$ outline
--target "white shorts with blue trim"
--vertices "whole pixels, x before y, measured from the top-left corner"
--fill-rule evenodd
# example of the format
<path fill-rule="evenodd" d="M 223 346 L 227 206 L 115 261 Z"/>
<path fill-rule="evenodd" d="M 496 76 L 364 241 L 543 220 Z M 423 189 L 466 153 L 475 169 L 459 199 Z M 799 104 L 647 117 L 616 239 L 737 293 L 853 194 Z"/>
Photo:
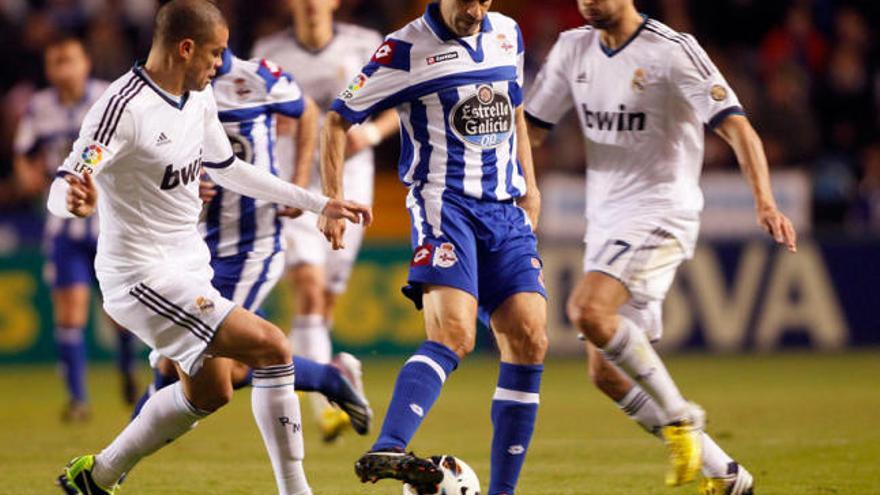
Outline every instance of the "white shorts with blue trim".
<path fill-rule="evenodd" d="M 224 297 L 211 284 L 211 270 L 206 267 L 204 271 L 184 273 L 160 273 L 142 278 L 140 282 L 123 284 L 110 287 L 102 280 L 103 305 L 106 312 L 116 322 L 131 331 L 158 354 L 165 356 L 178 363 L 189 376 L 195 375 L 200 369 L 206 356 L 205 351 L 222 323 L 235 306 L 232 301 Z"/>

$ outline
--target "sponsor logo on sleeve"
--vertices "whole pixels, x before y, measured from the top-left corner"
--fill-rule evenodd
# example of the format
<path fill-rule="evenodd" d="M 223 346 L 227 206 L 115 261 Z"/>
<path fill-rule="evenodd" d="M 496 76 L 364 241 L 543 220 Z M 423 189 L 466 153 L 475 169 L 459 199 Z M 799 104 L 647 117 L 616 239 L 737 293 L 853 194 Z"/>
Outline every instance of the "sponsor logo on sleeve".
<path fill-rule="evenodd" d="M 446 242 L 439 245 L 434 252 L 433 261 L 433 266 L 441 268 L 451 268 L 458 260 L 454 245 L 451 243 Z"/>
<path fill-rule="evenodd" d="M 367 81 L 367 76 L 360 72 L 349 84 L 339 97 L 344 100 L 348 100 L 352 98 L 359 90 L 363 88 Z"/>
<path fill-rule="evenodd" d="M 387 65 L 392 62 L 394 55 L 394 51 L 397 45 L 396 40 L 390 39 L 382 44 L 375 52 L 371 60 L 372 61 L 380 64 Z"/>
<path fill-rule="evenodd" d="M 281 67 L 269 60 L 263 59 L 259 63 L 268 70 L 273 76 L 277 78 L 281 77 L 283 71 L 282 71 Z"/>
<path fill-rule="evenodd" d="M 100 164 L 103 158 L 104 150 L 100 145 L 94 143 L 85 147 L 82 152 L 79 159 L 74 167 L 74 171 L 77 173 L 93 173 L 95 168 Z"/>

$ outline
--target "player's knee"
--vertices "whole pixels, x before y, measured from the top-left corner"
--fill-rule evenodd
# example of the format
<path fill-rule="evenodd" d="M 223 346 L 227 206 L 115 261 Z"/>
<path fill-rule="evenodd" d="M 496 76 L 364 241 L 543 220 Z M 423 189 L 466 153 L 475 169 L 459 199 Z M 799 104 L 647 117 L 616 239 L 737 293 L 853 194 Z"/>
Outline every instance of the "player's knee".
<path fill-rule="evenodd" d="M 516 330 L 516 335 L 507 334 L 508 339 L 515 348 L 513 350 L 521 362 L 535 363 L 535 364 L 543 362 L 549 343 L 546 331 L 546 327 L 542 323 L 525 321 Z"/>
<path fill-rule="evenodd" d="M 475 332 L 467 327 L 466 325 L 455 322 L 447 322 L 443 326 L 442 335 L 439 341 L 449 348 L 461 358 L 471 353 L 475 347 Z"/>
<path fill-rule="evenodd" d="M 598 341 L 605 342 L 612 336 L 614 331 L 615 313 L 611 311 L 604 305 L 588 300 L 586 301 L 570 301 L 567 307 L 567 313 L 570 320 L 580 331 L 586 337 L 594 343 Z"/>
<path fill-rule="evenodd" d="M 202 390 L 195 393 L 191 400 L 194 406 L 203 411 L 209 412 L 213 412 L 218 410 L 230 402 L 233 395 L 233 388 L 230 382 L 229 383 L 217 384 L 209 389 Z"/>
<path fill-rule="evenodd" d="M 258 354 L 251 365 L 255 367 L 263 367 L 290 363 L 293 354 L 291 344 L 281 330 L 270 323 L 265 322 L 265 327 L 261 333 Z"/>

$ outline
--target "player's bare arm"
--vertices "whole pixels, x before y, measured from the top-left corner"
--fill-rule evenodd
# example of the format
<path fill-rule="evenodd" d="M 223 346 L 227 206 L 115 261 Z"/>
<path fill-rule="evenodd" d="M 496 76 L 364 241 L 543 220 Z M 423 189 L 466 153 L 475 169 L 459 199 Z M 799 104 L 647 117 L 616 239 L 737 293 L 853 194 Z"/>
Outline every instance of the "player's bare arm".
<path fill-rule="evenodd" d="M 304 96 L 305 108 L 296 125 L 295 139 L 296 155 L 292 182 L 301 187 L 307 187 L 311 178 L 311 166 L 318 135 L 318 122 L 320 115 L 320 110 L 311 98 Z M 284 208 L 279 210 L 278 215 L 290 218 L 299 217 L 304 211 L 298 208 Z M 279 122 L 283 120 L 293 121 L 292 118 L 277 114 L 276 118 Z"/>
<path fill-rule="evenodd" d="M 323 192 L 328 198 L 341 199 L 343 188 L 343 173 L 345 156 L 346 134 L 351 124 L 335 111 L 329 111 L 326 115 L 324 128 L 321 134 L 320 161 L 320 167 Z M 338 221 L 322 216 L 319 220 L 319 227 L 334 249 L 344 249 L 343 237 L 345 226 L 344 222 Z"/>
<path fill-rule="evenodd" d="M 714 130 L 720 136 L 733 148 L 742 172 L 751 186 L 756 205 L 758 224 L 772 236 L 777 243 L 785 245 L 792 252 L 796 252 L 797 246 L 797 236 L 791 221 L 779 210 L 771 190 L 768 162 L 764 150 L 762 141 L 746 117 L 741 115 L 732 115 L 723 120 Z"/>
<path fill-rule="evenodd" d="M 518 199 L 517 203 L 527 214 L 532 226 L 533 231 L 537 229 L 541 205 L 541 195 L 536 181 L 528 127 L 525 117 L 523 105 L 516 108 L 515 118 L 516 122 L 517 144 L 517 152 L 523 172 L 527 187 L 526 194 Z"/>

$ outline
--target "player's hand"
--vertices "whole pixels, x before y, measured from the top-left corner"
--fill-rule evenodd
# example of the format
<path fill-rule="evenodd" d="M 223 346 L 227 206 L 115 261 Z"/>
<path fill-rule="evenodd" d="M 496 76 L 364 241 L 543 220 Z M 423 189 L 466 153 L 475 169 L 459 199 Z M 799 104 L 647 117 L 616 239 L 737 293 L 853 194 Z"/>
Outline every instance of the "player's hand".
<path fill-rule="evenodd" d="M 199 188 L 199 196 L 203 203 L 208 203 L 217 195 L 217 191 L 214 183 L 204 176 L 200 179 Z"/>
<path fill-rule="evenodd" d="M 90 173 L 84 173 L 82 179 L 69 173 L 65 178 L 69 185 L 67 196 L 67 209 L 73 214 L 78 217 L 86 217 L 92 215 L 95 210 L 97 199 L 97 190 Z"/>
<path fill-rule="evenodd" d="M 773 237 L 777 243 L 785 245 L 790 252 L 797 252 L 797 235 L 791 221 L 774 206 L 767 206 L 759 208 L 757 221 L 760 226 Z"/>
<path fill-rule="evenodd" d="M 520 197 L 517 201 L 518 206 L 524 210 L 531 224 L 533 232 L 537 230 L 541 207 L 541 194 L 537 191 L 530 191 L 524 196 Z"/>
<path fill-rule="evenodd" d="M 277 216 L 282 217 L 290 218 L 292 219 L 296 218 L 300 216 L 304 213 L 302 209 L 290 207 L 283 207 L 278 210 Z"/>
<path fill-rule="evenodd" d="M 349 201 L 336 199 L 330 199 L 325 206 L 321 213 L 322 216 L 326 216 L 330 219 L 346 219 L 357 224 L 361 224 L 365 227 L 369 226 L 372 222 L 372 211 L 370 207 L 357 203 Z"/>
<path fill-rule="evenodd" d="M 345 247 L 343 238 L 346 227 L 344 219 L 332 219 L 322 215 L 318 218 L 318 228 L 321 230 L 325 237 L 331 244 L 332 249 L 337 250 L 344 249 Z"/>

